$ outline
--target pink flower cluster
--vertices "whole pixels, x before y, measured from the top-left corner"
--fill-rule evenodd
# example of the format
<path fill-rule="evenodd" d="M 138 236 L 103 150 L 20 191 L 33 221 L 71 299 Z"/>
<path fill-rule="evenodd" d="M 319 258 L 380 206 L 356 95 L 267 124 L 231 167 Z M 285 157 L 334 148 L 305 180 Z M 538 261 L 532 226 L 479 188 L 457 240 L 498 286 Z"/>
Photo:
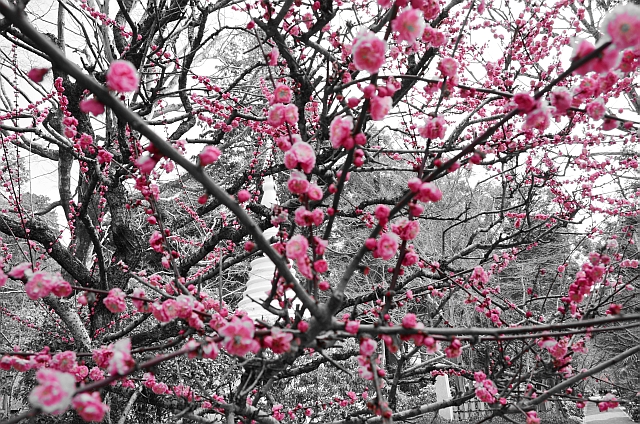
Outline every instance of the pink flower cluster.
<path fill-rule="evenodd" d="M 418 201 L 426 203 L 431 202 L 439 202 L 442 198 L 442 193 L 434 183 L 430 182 L 423 182 L 419 177 L 413 177 L 408 182 L 408 186 L 411 191 L 415 194 L 415 197 Z"/>
<path fill-rule="evenodd" d="M 603 397 L 602 401 L 598 402 L 598 407 L 600 411 L 600 412 L 604 412 L 608 410 L 608 409 L 612 409 L 618 407 L 619 403 L 614 395 L 610 393 L 608 393 Z"/>
<path fill-rule="evenodd" d="M 60 414 L 67 410 L 71 402 L 72 397 L 75 391 L 75 380 L 74 376 L 68 373 L 58 371 L 51 369 L 45 368 L 37 371 L 36 378 L 38 385 L 32 391 L 29 396 L 29 401 L 31 405 L 42 410 L 44 412 L 50 414 Z"/>
<path fill-rule="evenodd" d="M 72 406 L 76 411 L 85 421 L 92 422 L 101 422 L 106 414 L 109 410 L 109 407 L 102 402 L 99 392 L 93 392 L 91 393 L 81 393 L 75 396 L 72 401 Z"/>
<path fill-rule="evenodd" d="M 255 327 L 253 321 L 249 318 L 245 316 L 234 316 L 230 322 L 225 323 L 222 327 L 217 330 L 219 334 L 223 337 L 221 344 L 229 354 L 243 357 L 250 352 L 257 353 L 260 348 L 260 343 L 254 339 Z"/>
<path fill-rule="evenodd" d="M 431 118 L 427 118 L 424 126 L 419 127 L 418 131 L 421 136 L 428 139 L 443 139 L 445 135 L 446 129 L 446 123 L 444 119 L 441 115 Z"/>
<path fill-rule="evenodd" d="M 121 289 L 117 288 L 112 288 L 109 292 L 108 296 L 103 299 L 104 304 L 110 312 L 114 313 L 118 313 L 126 311 L 125 293 Z"/>
<path fill-rule="evenodd" d="M 528 93 L 521 92 L 514 95 L 512 100 L 516 107 L 519 114 L 526 115 L 523 127 L 524 130 L 536 129 L 541 132 L 550 126 L 551 118 L 551 112 L 546 105 L 546 104 L 536 99 Z"/>
<path fill-rule="evenodd" d="M 305 174 L 311 173 L 316 163 L 316 157 L 314 149 L 312 148 L 310 144 L 302 141 L 294 141 L 290 148 L 287 149 L 284 158 L 284 163 L 287 169 L 294 169 L 299 167 Z"/>
<path fill-rule="evenodd" d="M 35 300 L 46 297 L 50 294 L 59 297 L 67 297 L 72 293 L 72 289 L 70 285 L 67 281 L 63 280 L 60 274 L 54 274 L 42 271 L 31 272 L 31 263 L 25 262 L 14 267 L 7 275 L 12 278 L 26 281 L 25 288 L 25 292 L 30 299 Z"/>
<path fill-rule="evenodd" d="M 581 302 L 586 295 L 590 293 L 594 285 L 601 280 L 610 262 L 610 257 L 606 255 L 601 255 L 595 252 L 591 252 L 589 255 L 589 262 L 582 265 L 582 269 L 576 274 L 576 278 L 569 287 L 568 295 L 563 301 L 577 304 Z"/>
<path fill-rule="evenodd" d="M 485 372 L 479 371 L 474 373 L 474 378 L 475 382 L 474 384 L 476 397 L 483 402 L 491 404 L 495 403 L 496 401 L 495 395 L 499 392 L 495 384 L 492 380 L 486 378 Z"/>

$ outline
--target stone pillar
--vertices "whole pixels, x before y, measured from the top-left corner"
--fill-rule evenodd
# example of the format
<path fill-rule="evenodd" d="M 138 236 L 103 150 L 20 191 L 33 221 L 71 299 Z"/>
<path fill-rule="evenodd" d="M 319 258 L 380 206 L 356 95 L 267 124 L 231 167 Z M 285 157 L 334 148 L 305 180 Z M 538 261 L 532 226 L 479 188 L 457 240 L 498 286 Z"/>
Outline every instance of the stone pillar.
<path fill-rule="evenodd" d="M 448 375 L 437 375 L 435 386 L 436 390 L 437 402 L 439 402 L 451 399 L 451 395 Z M 439 415 L 444 419 L 452 421 L 454 419 L 453 414 L 453 407 L 448 407 L 439 410 Z"/>
<path fill-rule="evenodd" d="M 244 310 L 252 320 L 260 319 L 269 322 L 274 322 L 277 317 L 264 309 L 259 302 L 263 302 L 267 298 L 267 294 L 272 288 L 272 280 L 276 269 L 275 264 L 264 254 L 250 262 L 251 267 L 250 276 L 242 299 L 238 305 L 238 309 Z M 264 190 L 261 204 L 269 208 L 277 203 L 277 195 L 273 178 L 270 176 L 264 178 L 263 189 Z M 274 226 L 264 231 L 263 235 L 267 241 L 277 235 L 278 231 Z M 290 298 L 293 296 L 293 291 L 290 290 L 284 295 Z M 278 302 L 274 300 L 271 305 L 276 308 L 280 308 Z M 292 273 L 295 275 L 295 270 L 291 268 Z M 301 302 L 295 301 L 294 306 Z"/>

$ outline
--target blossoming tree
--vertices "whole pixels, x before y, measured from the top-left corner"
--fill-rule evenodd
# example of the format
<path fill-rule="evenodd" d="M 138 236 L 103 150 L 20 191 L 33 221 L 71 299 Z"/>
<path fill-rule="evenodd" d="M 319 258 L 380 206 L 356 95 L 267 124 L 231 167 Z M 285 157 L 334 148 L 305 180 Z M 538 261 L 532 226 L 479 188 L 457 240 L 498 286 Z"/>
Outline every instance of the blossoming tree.
<path fill-rule="evenodd" d="M 527 423 L 539 423 L 538 409 L 552 401 L 597 402 L 602 411 L 617 405 L 616 397 L 587 399 L 583 382 L 640 351 L 640 345 L 627 346 L 594 365 L 584 359 L 594 338 L 640 325 L 635 296 L 636 241 L 638 100 L 636 70 L 640 53 L 640 5 L 608 5 L 608 11 L 568 0 L 553 4 L 480 0 L 276 1 L 104 2 L 65 0 L 44 12 L 42 3 L 0 0 L 1 33 L 4 38 L 1 130 L 3 195 L 0 286 L 5 294 L 24 299 L 2 307 L 2 313 L 25 329 L 5 334 L 0 369 L 24 382 L 36 375 L 27 395 L 29 408 L 6 418 L 10 423 L 43 414 L 90 421 L 120 420 L 144 410 L 156 412 L 152 421 L 233 422 L 323 421 L 369 423 L 401 421 L 477 399 L 487 405 L 488 417 L 520 414 Z M 262 306 L 274 319 L 254 321 L 236 307 L 249 271 L 246 263 L 263 253 L 275 264 L 271 291 Z M 33 209 L 19 163 L 51 163 L 58 177 L 47 208 Z M 425 385 L 444 374 L 455 377 L 455 397 L 443 400 L 418 397 L 416 402 L 402 401 L 400 392 Z M 260 205 L 266 176 L 275 178 L 281 203 L 270 209 Z M 314 375 L 342 374 L 327 388 Z M 311 381 L 315 388 L 302 397 L 291 393 Z M 267 241 L 261 232 L 275 226 L 278 236 Z M 525 257 L 538 262 L 515 275 Z M 42 218 L 55 209 L 59 223 Z M 44 172 L 30 165 L 32 178 Z"/>

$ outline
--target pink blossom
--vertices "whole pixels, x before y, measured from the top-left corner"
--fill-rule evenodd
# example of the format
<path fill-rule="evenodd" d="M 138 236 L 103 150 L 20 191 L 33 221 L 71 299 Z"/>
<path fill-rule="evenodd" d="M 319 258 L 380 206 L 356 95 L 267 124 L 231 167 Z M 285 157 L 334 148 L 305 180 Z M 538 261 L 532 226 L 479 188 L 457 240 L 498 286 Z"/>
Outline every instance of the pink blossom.
<path fill-rule="evenodd" d="M 277 48 L 278 47 L 273 47 L 271 51 L 267 54 L 267 62 L 269 66 L 276 66 L 279 56 L 279 52 Z"/>
<path fill-rule="evenodd" d="M 416 196 L 416 199 L 422 202 L 438 202 L 442 197 L 442 193 L 438 187 L 434 183 L 430 182 L 426 182 L 421 184 L 420 188 Z"/>
<path fill-rule="evenodd" d="M 268 111 L 267 118 L 267 123 L 274 127 L 278 127 L 284 124 L 285 120 L 285 106 L 281 103 L 276 103 L 271 106 Z"/>
<path fill-rule="evenodd" d="M 59 414 L 65 411 L 71 403 L 71 399 L 75 389 L 75 377 L 70 374 L 46 368 L 37 371 L 36 378 L 39 384 L 32 391 L 29 396 L 29 401 L 31 405 L 42 410 L 43 412 L 51 414 Z"/>
<path fill-rule="evenodd" d="M 137 91 L 139 83 L 138 73 L 135 68 L 130 62 L 122 60 L 117 60 L 112 62 L 106 74 L 106 79 L 107 87 L 111 90 L 124 93 Z"/>
<path fill-rule="evenodd" d="M 456 60 L 450 57 L 444 57 L 438 65 L 438 68 L 444 77 L 448 77 L 452 78 L 455 77 L 458 70 L 458 64 Z"/>
<path fill-rule="evenodd" d="M 290 103 L 292 99 L 292 91 L 290 87 L 282 83 L 278 83 L 275 88 L 273 94 L 275 103 Z"/>
<path fill-rule="evenodd" d="M 207 145 L 199 155 L 200 163 L 201 166 L 205 166 L 214 163 L 218 160 L 222 153 L 216 146 Z"/>
<path fill-rule="evenodd" d="M 60 352 L 54 355 L 51 361 L 51 367 L 59 371 L 66 372 L 72 372 L 77 365 L 76 360 L 76 356 L 75 352 L 69 351 L 63 351 L 65 352 Z"/>
<path fill-rule="evenodd" d="M 561 115 L 566 113 L 566 112 L 571 106 L 573 101 L 573 97 L 571 93 L 567 88 L 563 87 L 556 87 L 551 91 L 550 96 L 550 101 L 551 105 L 555 108 L 555 114 Z"/>
<path fill-rule="evenodd" d="M 351 137 L 351 133 L 353 129 L 353 118 L 350 116 L 341 117 L 337 115 L 333 120 L 330 126 L 330 139 L 333 148 L 338 148 L 345 145 L 346 140 Z"/>
<path fill-rule="evenodd" d="M 311 183 L 308 188 L 307 193 L 306 193 L 310 200 L 317 201 L 321 200 L 323 197 L 323 193 L 321 188 L 317 185 L 313 183 Z"/>
<path fill-rule="evenodd" d="M 421 37 L 426 26 L 426 23 L 422 13 L 416 9 L 409 8 L 397 15 L 397 17 L 392 22 L 392 30 L 398 32 L 398 42 L 406 41 L 410 44 L 413 44 L 417 39 Z"/>
<path fill-rule="evenodd" d="M 298 121 L 299 117 L 298 109 L 296 105 L 294 104 L 289 104 L 284 107 L 283 115 L 284 119 L 284 121 L 290 125 L 296 125 Z"/>
<path fill-rule="evenodd" d="M 607 47 L 595 57 L 574 71 L 575 74 L 580 75 L 585 75 L 590 72 L 605 73 L 614 68 L 620 63 L 620 53 L 618 49 L 614 47 Z M 595 51 L 597 47 L 587 40 L 577 40 L 575 43 L 571 59 L 573 61 L 577 61 L 589 55 Z"/>
<path fill-rule="evenodd" d="M 109 360 L 109 372 L 114 375 L 124 375 L 135 366 L 135 361 L 131 354 L 131 341 L 129 338 L 125 338 L 118 341 L 112 345 L 112 354 Z"/>
<path fill-rule="evenodd" d="M 408 329 L 415 328 L 417 324 L 417 319 L 416 315 L 412 313 L 408 313 L 403 317 L 402 322 L 402 327 Z"/>
<path fill-rule="evenodd" d="M 523 127 L 524 130 L 528 130 L 535 129 L 541 132 L 545 130 L 549 127 L 550 123 L 550 112 L 545 104 L 541 103 L 534 110 L 527 113 Z"/>
<path fill-rule="evenodd" d="M 606 112 L 605 103 L 604 105 L 604 101 L 601 97 L 588 103 L 586 107 L 586 112 L 591 118 L 595 120 L 599 120 L 603 118 Z"/>
<path fill-rule="evenodd" d="M 309 246 L 308 240 L 302 234 L 297 234 L 288 241 L 286 245 L 286 254 L 288 258 L 298 261 L 303 259 L 307 257 L 307 250 Z"/>
<path fill-rule="evenodd" d="M 275 327 L 271 329 L 271 335 L 264 337 L 263 341 L 265 346 L 269 348 L 276 354 L 280 354 L 288 352 L 291 348 L 291 342 L 293 339 L 293 333 L 285 332 L 279 328 Z"/>
<path fill-rule="evenodd" d="M 310 184 L 305 174 L 297 170 L 293 170 L 288 181 L 287 186 L 290 192 L 294 194 L 302 194 L 306 193 L 308 189 Z"/>
<path fill-rule="evenodd" d="M 290 149 L 284 154 L 284 163 L 287 169 L 293 169 L 299 166 L 305 174 L 311 173 L 316 162 L 316 157 L 315 152 L 311 145 L 303 141 L 299 141 L 292 145 Z"/>
<path fill-rule="evenodd" d="M 387 223 L 390 212 L 389 206 L 380 204 L 376 206 L 374 213 L 375 217 L 379 220 L 381 224 Z"/>
<path fill-rule="evenodd" d="M 92 351 L 92 358 L 98 367 L 103 368 L 107 368 L 111 359 L 113 355 L 113 345 L 109 345 L 111 346 L 98 348 Z"/>
<path fill-rule="evenodd" d="M 246 317 L 242 317 L 234 316 L 231 321 L 225 324 L 218 332 L 224 338 L 221 344 L 230 355 L 243 356 L 250 352 L 257 353 L 260 348 L 260 344 L 253 338 L 255 329 L 253 321 Z"/>
<path fill-rule="evenodd" d="M 357 35 L 352 47 L 352 54 L 354 63 L 357 69 L 360 70 L 366 71 L 372 74 L 377 73 L 380 68 L 385 62 L 385 55 L 387 46 L 385 41 L 378 38 L 373 32 L 364 30 Z"/>
<path fill-rule="evenodd" d="M 425 138 L 433 139 L 444 138 L 446 130 L 446 122 L 442 116 L 438 115 L 437 117 L 433 118 L 426 118 L 425 125 L 419 128 L 418 131 L 421 136 Z"/>
<path fill-rule="evenodd" d="M 400 237 L 400 239 L 405 241 L 412 240 L 417 236 L 420 230 L 420 225 L 418 221 L 410 221 L 407 217 L 403 217 L 395 221 L 391 226 L 391 230 Z"/>
<path fill-rule="evenodd" d="M 142 156 L 135 160 L 135 164 L 138 168 L 142 174 L 146 174 L 147 175 L 151 173 L 156 165 L 158 161 L 153 157 L 144 155 L 146 156 Z"/>
<path fill-rule="evenodd" d="M 397 235 L 388 233 L 383 233 L 377 241 L 376 243 L 376 247 L 373 253 L 374 257 L 378 258 L 382 258 L 384 260 L 388 260 L 394 257 L 398 248 Z"/>
<path fill-rule="evenodd" d="M 72 401 L 72 406 L 83 420 L 90 422 L 101 422 L 103 419 L 105 414 L 109 411 L 109 407 L 102 402 L 99 392 L 93 392 L 91 393 L 81 393 L 75 396 Z"/>
<path fill-rule="evenodd" d="M 238 202 L 243 203 L 251 199 L 251 193 L 247 190 L 243 190 L 245 189 L 241 190 L 237 193 L 238 201 Z"/>
<path fill-rule="evenodd" d="M 111 162 L 113 158 L 113 154 L 102 148 L 99 148 L 98 154 L 97 157 L 98 163 L 101 164 L 109 163 Z"/>
<path fill-rule="evenodd" d="M 319 273 L 324 273 L 328 271 L 328 266 L 327 261 L 323 259 L 320 259 L 315 261 L 313 266 L 315 271 Z"/>
<path fill-rule="evenodd" d="M 640 45 L 640 6 L 630 3 L 624 5 L 620 5 L 611 10 L 602 23 L 602 32 L 608 35 L 616 46 L 620 50 L 630 47 L 635 47 Z"/>
<path fill-rule="evenodd" d="M 376 341 L 370 338 L 365 338 L 360 340 L 360 355 L 366 356 L 368 357 L 372 355 L 376 350 L 377 349 L 377 345 Z"/>
<path fill-rule="evenodd" d="M 39 83 L 43 81 L 45 75 L 49 72 L 50 68 L 31 68 L 27 74 L 28 78 L 32 80 L 34 82 Z"/>
<path fill-rule="evenodd" d="M 113 313 L 117 313 L 126 311 L 125 293 L 121 289 L 117 288 L 112 288 L 109 292 L 108 296 L 103 300 L 104 305 Z"/>
<path fill-rule="evenodd" d="M 36 271 L 30 278 L 25 286 L 25 290 L 28 296 L 31 300 L 35 300 L 46 297 L 50 294 L 53 287 L 53 282 L 51 276 L 47 273 L 40 271 Z"/>
<path fill-rule="evenodd" d="M 515 93 L 512 99 L 513 103 L 516 105 L 517 109 L 520 114 L 525 114 L 530 112 L 537 107 L 538 103 L 529 93 L 523 92 L 518 92 L 520 93 Z"/>
<path fill-rule="evenodd" d="M 315 209 L 312 211 L 307 210 L 304 206 L 302 206 L 295 210 L 295 220 L 296 224 L 304 227 L 314 225 L 318 226 L 321 225 L 324 219 L 324 213 L 319 209 Z"/>
<path fill-rule="evenodd" d="M 462 345 L 459 339 L 455 338 L 451 341 L 451 342 L 449 346 L 445 349 L 445 355 L 449 358 L 456 358 L 461 355 L 462 351 Z"/>
<path fill-rule="evenodd" d="M 605 131 L 609 131 L 618 128 L 619 124 L 619 120 L 609 118 L 605 118 L 601 128 Z"/>
<path fill-rule="evenodd" d="M 11 269 L 7 275 L 12 278 L 17 279 L 21 279 L 25 278 L 25 275 L 30 275 L 32 266 L 30 262 L 24 262 L 17 265 Z"/>
<path fill-rule="evenodd" d="M 360 324 L 360 322 L 356 320 L 348 320 L 345 325 L 345 331 L 351 334 L 357 334 L 359 330 Z"/>
<path fill-rule="evenodd" d="M 99 381 L 104 379 L 105 378 L 104 373 L 101 369 L 97 367 L 93 367 L 89 372 L 89 378 L 90 378 L 95 381 Z"/>
<path fill-rule="evenodd" d="M 93 97 L 91 98 L 82 100 L 79 105 L 80 110 L 84 113 L 92 113 L 95 117 L 103 113 L 104 113 L 105 109 L 104 105 L 100 101 Z"/>
<path fill-rule="evenodd" d="M 540 424 L 540 418 L 538 418 L 537 413 L 536 411 L 528 411 L 526 414 L 526 424 Z"/>
<path fill-rule="evenodd" d="M 154 382 L 154 383 L 151 388 L 154 393 L 160 395 L 165 394 L 170 392 L 169 388 L 167 384 L 163 382 Z"/>
<path fill-rule="evenodd" d="M 370 111 L 371 117 L 373 121 L 381 121 L 388 114 L 392 107 L 392 98 L 389 96 L 380 97 L 382 96 L 374 96 L 370 101 Z"/>

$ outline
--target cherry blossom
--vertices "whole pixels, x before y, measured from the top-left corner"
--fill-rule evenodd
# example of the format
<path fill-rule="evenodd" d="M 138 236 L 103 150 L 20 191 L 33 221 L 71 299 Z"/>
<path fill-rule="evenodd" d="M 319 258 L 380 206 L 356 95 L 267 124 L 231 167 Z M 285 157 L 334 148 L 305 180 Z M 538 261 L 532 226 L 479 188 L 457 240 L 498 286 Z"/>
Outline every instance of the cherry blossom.
<path fill-rule="evenodd" d="M 113 313 L 118 313 L 126 311 L 125 293 L 121 289 L 117 288 L 112 288 L 109 292 L 108 296 L 103 300 L 104 305 Z"/>
<path fill-rule="evenodd" d="M 104 113 L 105 109 L 104 105 L 100 101 L 93 97 L 92 98 L 83 100 L 81 101 L 79 106 L 81 111 L 88 114 L 89 113 L 93 114 L 95 117 L 103 113 Z"/>
<path fill-rule="evenodd" d="M 405 41 L 412 45 L 418 38 L 422 37 L 426 24 L 422 12 L 412 8 L 407 8 L 399 14 L 392 22 L 392 29 L 398 33 L 398 41 L 400 42 Z"/>
<path fill-rule="evenodd" d="M 623 5 L 619 5 L 609 12 L 601 24 L 602 32 L 609 36 L 618 49 L 623 49 L 640 45 L 640 6 L 631 3 Z"/>
<path fill-rule="evenodd" d="M 58 371 L 51 369 L 46 368 L 36 371 L 36 378 L 38 385 L 31 392 L 29 396 L 29 402 L 35 407 L 39 408 L 44 412 L 50 414 L 59 414 L 65 411 L 69 407 L 73 395 L 75 391 L 75 380 L 74 376 L 68 373 Z"/>
<path fill-rule="evenodd" d="M 374 96 L 370 101 L 370 113 L 373 121 L 380 121 L 384 119 L 391 109 L 392 105 L 392 98 L 389 96 L 380 97 L 382 96 Z"/>
<path fill-rule="evenodd" d="M 199 155 L 200 165 L 202 166 L 206 166 L 210 164 L 214 163 L 218 160 L 222 153 L 216 146 L 209 145 L 205 147 Z"/>
<path fill-rule="evenodd" d="M 39 83 L 43 81 L 45 75 L 49 72 L 50 68 L 32 68 L 27 74 L 28 78 L 32 80 L 34 82 Z"/>
<path fill-rule="evenodd" d="M 111 90 L 124 93 L 133 92 L 138 89 L 139 81 L 139 77 L 137 72 L 133 65 L 130 62 L 122 60 L 117 60 L 112 62 L 106 74 L 107 87 Z"/>
<path fill-rule="evenodd" d="M 385 55 L 387 46 L 385 41 L 379 39 L 373 32 L 364 30 L 357 35 L 352 47 L 352 54 L 354 63 L 357 69 L 366 71 L 372 74 L 377 73 L 380 68 L 385 62 Z"/>
<path fill-rule="evenodd" d="M 316 161 L 316 156 L 314 150 L 307 142 L 300 141 L 293 144 L 289 150 L 284 154 L 284 164 L 289 169 L 293 169 L 299 166 L 305 174 L 311 173 Z"/>
<path fill-rule="evenodd" d="M 260 344 L 253 338 L 255 329 L 253 322 L 249 319 L 245 317 L 240 317 L 234 316 L 231 321 L 225 324 L 218 332 L 224 338 L 220 345 L 230 354 L 243 357 L 250 352 L 257 353 L 260 348 Z"/>
<path fill-rule="evenodd" d="M 131 341 L 128 337 L 117 341 L 116 343 L 111 346 L 111 355 L 108 364 L 108 369 L 111 374 L 125 375 L 129 370 L 135 366 L 135 362 L 131 354 Z"/>
<path fill-rule="evenodd" d="M 343 147 L 347 148 L 348 143 L 346 142 L 351 136 L 351 132 L 353 129 L 353 119 L 351 116 L 347 116 L 343 117 L 337 116 L 332 120 L 330 127 L 330 139 L 333 147 L 336 148 Z M 353 148 L 353 142 L 352 142 L 350 148 Z"/>
<path fill-rule="evenodd" d="M 98 392 L 94 392 L 90 393 L 81 393 L 75 396 L 72 401 L 72 406 L 80 416 L 83 419 L 88 422 L 101 422 L 106 414 L 109 410 L 109 407 L 103 403 Z"/>

